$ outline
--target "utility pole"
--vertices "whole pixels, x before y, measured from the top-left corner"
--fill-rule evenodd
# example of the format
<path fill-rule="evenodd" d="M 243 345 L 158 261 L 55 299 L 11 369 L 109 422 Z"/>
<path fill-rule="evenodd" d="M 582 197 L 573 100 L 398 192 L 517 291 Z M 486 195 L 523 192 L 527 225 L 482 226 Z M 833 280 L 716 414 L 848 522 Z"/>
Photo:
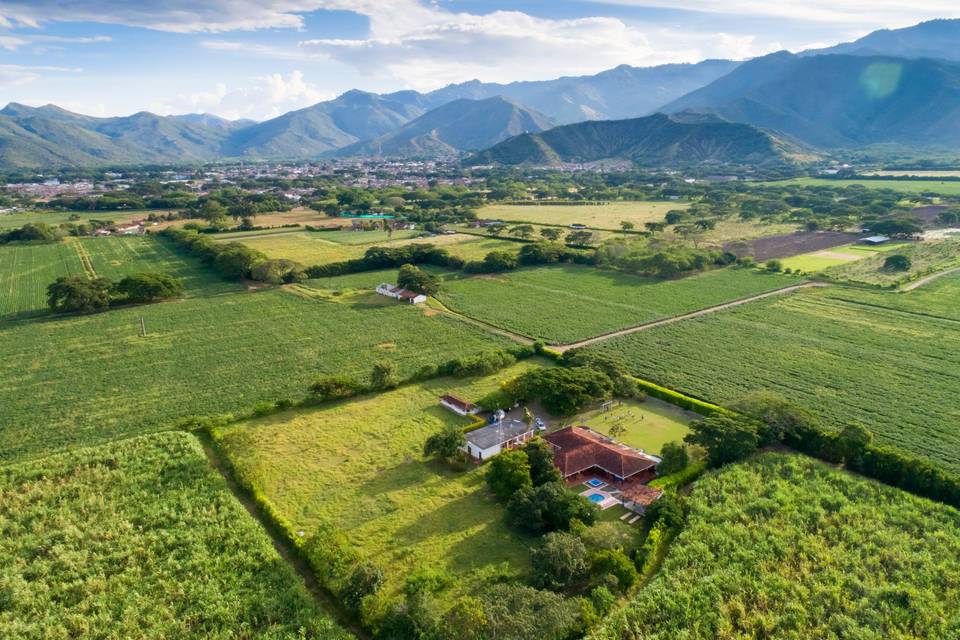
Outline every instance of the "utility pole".
<path fill-rule="evenodd" d="M 143 316 L 140 316 L 140 337 L 146 337 L 145 321 Z"/>

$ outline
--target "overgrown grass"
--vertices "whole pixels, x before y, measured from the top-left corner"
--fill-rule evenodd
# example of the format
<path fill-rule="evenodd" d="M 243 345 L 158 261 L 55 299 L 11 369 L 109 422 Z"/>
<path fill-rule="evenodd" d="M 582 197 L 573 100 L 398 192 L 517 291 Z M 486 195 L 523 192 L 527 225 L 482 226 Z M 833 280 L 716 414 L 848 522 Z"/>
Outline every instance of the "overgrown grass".
<path fill-rule="evenodd" d="M 221 428 L 214 432 L 220 446 L 229 455 L 242 481 L 264 494 L 280 513 L 308 537 L 323 523 L 343 532 L 360 556 L 381 566 L 387 577 L 387 591 L 394 594 L 411 571 L 421 567 L 441 569 L 452 575 L 451 593 L 469 592 L 484 579 L 501 573 L 512 576 L 525 574 L 529 568 L 528 544 L 506 527 L 502 506 L 484 489 L 483 468 L 472 467 L 468 472 L 455 472 L 440 464 L 426 461 L 421 454 L 425 439 L 446 425 L 465 425 L 470 422 L 439 406 L 439 396 L 450 391 L 468 400 L 477 400 L 505 380 L 546 362 L 530 359 L 489 377 L 472 379 L 437 379 L 315 409 L 294 410 Z"/>
<path fill-rule="evenodd" d="M 509 343 L 466 324 L 441 316 L 430 317 L 420 309 L 375 296 L 346 304 L 307 299 L 277 289 L 255 293 L 242 293 L 127 308 L 94 315 L 43 320 L 0 327 L 0 460 L 12 460 L 73 445 L 97 443 L 124 435 L 169 428 L 179 417 L 247 411 L 258 402 L 303 398 L 310 382 L 321 375 L 346 374 L 366 379 L 375 361 L 393 361 L 401 378 L 428 364 L 437 364 L 459 356 L 501 348 Z M 146 337 L 139 336 L 141 316 L 147 329 Z"/>
<path fill-rule="evenodd" d="M 567 226 L 571 224 L 581 224 L 600 229 L 620 230 L 622 221 L 632 222 L 638 230 L 643 230 L 644 222 L 662 222 L 667 211 L 687 209 L 689 203 L 678 201 L 633 201 L 598 204 L 566 205 L 517 205 L 501 204 L 489 205 L 478 210 L 478 217 L 483 218 Z"/>
<path fill-rule="evenodd" d="M 689 514 L 685 528 L 674 542 L 657 577 L 641 591 L 626 608 L 606 621 L 594 637 L 600 640 L 618 640 L 628 637 L 649 640 L 759 637 L 778 638 L 949 638 L 957 635 L 960 585 L 954 578 L 960 571 L 960 512 L 833 469 L 808 458 L 771 453 L 699 479 L 688 501 Z"/>
<path fill-rule="evenodd" d="M 672 316 L 678 315 L 755 294 L 795 284 L 799 281 L 789 276 L 738 269 L 723 269 L 677 280 L 659 281 L 614 271 L 571 265 L 520 269 L 514 272 L 456 280 L 443 285 L 438 298 L 453 310 L 529 337 L 560 343 L 566 343 Z"/>
<path fill-rule="evenodd" d="M 957 314 L 960 298 L 941 294 L 925 296 L 920 292 L 875 294 L 845 290 L 824 289 L 767 300 L 610 340 L 592 348 L 621 359 L 637 375 L 715 402 L 726 403 L 753 389 L 774 389 L 820 416 L 828 426 L 838 427 L 857 420 L 876 433 L 880 440 L 926 456 L 955 470 L 960 469 L 960 405 L 954 400 L 960 379 L 960 335 L 955 321 L 921 314 Z M 892 310 L 898 305 L 911 306 L 912 314 Z M 919 293 L 918 302 L 906 302 Z"/>
<path fill-rule="evenodd" d="M 208 465 L 197 439 L 186 433 L 153 435 L 0 469 L 0 636 L 7 638 L 276 638 L 348 638 L 315 603 L 291 568 L 281 559 L 265 533 L 232 496 L 221 477 Z"/>
<path fill-rule="evenodd" d="M 79 258 L 73 248 L 64 242 L 48 244 L 35 244 L 29 245 L 13 244 L 0 247 L 0 320 L 13 315 L 24 316 L 42 312 L 47 308 L 47 286 L 59 277 L 71 275 L 84 275 L 84 270 Z"/>
<path fill-rule="evenodd" d="M 881 252 L 873 252 L 862 260 L 829 268 L 824 271 L 823 275 L 838 280 L 884 287 L 892 287 L 933 272 L 960 265 L 960 240 L 945 240 L 916 243 Z M 911 265 L 908 271 L 896 271 L 884 268 L 885 259 L 894 254 L 906 256 L 910 260 Z"/>
<path fill-rule="evenodd" d="M 855 185 L 873 189 L 889 189 L 906 194 L 915 194 L 932 193 L 946 195 L 960 195 L 960 181 L 914 180 L 909 179 L 883 180 L 857 179 L 848 180 L 813 178 L 805 177 L 771 183 L 776 185 L 793 184 L 804 186 L 822 186 L 838 188 L 844 188 Z"/>

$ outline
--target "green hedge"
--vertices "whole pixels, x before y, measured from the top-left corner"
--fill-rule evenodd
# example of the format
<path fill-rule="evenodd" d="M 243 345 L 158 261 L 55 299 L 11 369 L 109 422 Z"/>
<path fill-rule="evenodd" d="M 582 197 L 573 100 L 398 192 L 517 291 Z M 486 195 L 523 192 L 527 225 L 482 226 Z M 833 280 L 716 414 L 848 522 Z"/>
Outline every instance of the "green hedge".
<path fill-rule="evenodd" d="M 722 407 L 681 393 L 649 381 L 630 376 L 640 388 L 649 395 L 684 409 L 695 412 L 704 416 L 708 416 L 720 413 L 730 415 L 734 413 Z"/>

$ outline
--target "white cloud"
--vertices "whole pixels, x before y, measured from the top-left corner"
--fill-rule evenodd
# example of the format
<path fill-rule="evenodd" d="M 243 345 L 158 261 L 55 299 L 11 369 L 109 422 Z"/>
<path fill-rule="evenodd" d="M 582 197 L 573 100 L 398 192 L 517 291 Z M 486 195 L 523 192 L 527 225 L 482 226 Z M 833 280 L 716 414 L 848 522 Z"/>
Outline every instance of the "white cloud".
<path fill-rule="evenodd" d="M 185 113 L 211 113 L 230 119 L 246 118 L 260 120 L 275 117 L 289 111 L 309 106 L 334 97 L 331 93 L 321 90 L 306 81 L 302 72 L 297 70 L 285 76 L 279 73 L 256 78 L 250 86 L 232 88 L 221 82 L 209 91 L 178 95 L 172 100 L 151 105 L 150 110 L 163 115 Z"/>
<path fill-rule="evenodd" d="M 38 80 L 45 75 L 51 73 L 80 73 L 82 70 L 78 68 L 74 68 L 54 66 L 31 66 L 8 64 L 0 64 L 0 86 L 17 86 L 27 84 Z"/>
<path fill-rule="evenodd" d="M 712 13 L 779 18 L 802 21 L 849 25 L 854 25 L 862 29 L 909 26 L 918 22 L 938 18 L 960 17 L 960 5 L 954 0 L 918 0 L 905 4 L 900 0 L 591 0 L 589 1 L 643 7 L 661 7 L 676 10 L 688 10 Z"/>
<path fill-rule="evenodd" d="M 110 42 L 112 38 L 108 36 L 76 37 L 57 36 L 49 35 L 22 35 L 0 34 L 0 48 L 14 51 L 23 46 L 38 44 L 90 44 Z"/>
<path fill-rule="evenodd" d="M 371 24 L 369 37 L 356 40 L 330 39 L 305 40 L 300 44 L 304 49 L 324 53 L 369 75 L 386 73 L 417 89 L 432 89 L 448 83 L 474 77 L 486 81 L 510 81 L 592 73 L 621 64 L 647 65 L 681 61 L 697 61 L 709 56 L 747 57 L 761 53 L 752 37 L 736 37 L 725 34 L 693 34 L 661 29 L 643 30 L 615 18 L 601 17 L 556 20 L 539 18 L 515 11 L 498 11 L 483 15 L 451 12 L 427 6 L 413 0 L 392 0 L 382 3 L 353 3 L 353 10 L 368 16 Z"/>

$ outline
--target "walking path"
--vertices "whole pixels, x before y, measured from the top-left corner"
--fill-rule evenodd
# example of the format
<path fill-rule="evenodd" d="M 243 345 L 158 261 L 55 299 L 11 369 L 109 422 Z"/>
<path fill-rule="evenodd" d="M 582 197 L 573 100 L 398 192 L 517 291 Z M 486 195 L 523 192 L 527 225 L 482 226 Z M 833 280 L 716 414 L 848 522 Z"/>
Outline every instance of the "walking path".
<path fill-rule="evenodd" d="M 899 289 L 898 292 L 906 292 L 911 291 L 932 281 L 946 275 L 960 271 L 960 267 L 955 267 L 943 271 L 937 272 L 919 279 L 904 286 Z"/>
<path fill-rule="evenodd" d="M 591 345 L 617 337 L 642 331 L 684 320 L 702 316 L 769 297 L 787 294 L 805 288 L 824 287 L 831 286 L 825 283 L 809 282 L 771 291 L 717 305 L 689 313 L 643 324 L 633 327 L 609 333 L 566 345 L 551 345 L 549 348 L 560 352 Z"/>

